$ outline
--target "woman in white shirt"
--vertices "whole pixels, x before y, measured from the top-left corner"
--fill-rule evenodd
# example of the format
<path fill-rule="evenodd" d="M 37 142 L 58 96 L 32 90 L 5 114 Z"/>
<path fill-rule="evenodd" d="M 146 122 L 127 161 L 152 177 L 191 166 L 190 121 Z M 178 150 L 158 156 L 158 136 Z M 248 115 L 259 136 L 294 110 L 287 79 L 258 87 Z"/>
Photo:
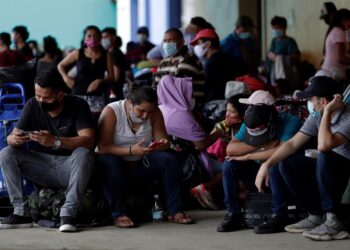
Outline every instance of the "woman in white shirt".
<path fill-rule="evenodd" d="M 133 87 L 128 98 L 109 104 L 102 112 L 99 122 L 99 137 L 97 150 L 100 155 L 97 161 L 99 170 L 102 174 L 102 181 L 105 195 L 111 207 L 116 226 L 124 228 L 134 227 L 135 223 L 128 215 L 124 205 L 124 195 L 123 188 L 126 186 L 139 186 L 140 182 L 148 182 L 157 178 L 161 177 L 164 188 L 167 208 L 169 216 L 168 220 L 175 223 L 186 224 L 192 223 L 191 218 L 183 213 L 181 201 L 182 170 L 174 154 L 166 151 L 169 147 L 169 143 L 164 124 L 163 116 L 158 107 L 157 93 L 151 88 L 146 86 L 137 86 Z M 157 143 L 155 146 L 148 146 L 152 141 Z"/>

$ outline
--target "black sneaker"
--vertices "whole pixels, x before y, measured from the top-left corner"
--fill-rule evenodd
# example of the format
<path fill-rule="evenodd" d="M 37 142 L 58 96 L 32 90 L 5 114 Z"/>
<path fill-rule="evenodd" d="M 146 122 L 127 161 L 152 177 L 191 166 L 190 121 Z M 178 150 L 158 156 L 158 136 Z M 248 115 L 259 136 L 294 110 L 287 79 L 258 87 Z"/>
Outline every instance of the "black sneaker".
<path fill-rule="evenodd" d="M 62 216 L 60 220 L 60 223 L 59 232 L 76 232 L 77 230 L 77 229 L 74 222 L 74 218 L 72 217 L 66 216 Z"/>
<path fill-rule="evenodd" d="M 284 227 L 289 224 L 288 223 L 286 218 L 276 215 L 272 215 L 272 216 L 270 219 L 259 225 L 254 228 L 254 232 L 257 234 L 269 234 L 273 233 L 284 232 Z"/>
<path fill-rule="evenodd" d="M 238 230 L 243 228 L 243 220 L 241 215 L 239 214 L 233 214 L 227 213 L 225 217 L 223 222 L 217 226 L 217 232 L 229 232 Z"/>
<path fill-rule="evenodd" d="M 14 214 L 12 214 L 7 218 L 5 219 L 0 222 L 0 229 L 8 229 L 25 228 L 29 228 L 33 227 L 33 222 L 31 217 L 27 217 Z"/>

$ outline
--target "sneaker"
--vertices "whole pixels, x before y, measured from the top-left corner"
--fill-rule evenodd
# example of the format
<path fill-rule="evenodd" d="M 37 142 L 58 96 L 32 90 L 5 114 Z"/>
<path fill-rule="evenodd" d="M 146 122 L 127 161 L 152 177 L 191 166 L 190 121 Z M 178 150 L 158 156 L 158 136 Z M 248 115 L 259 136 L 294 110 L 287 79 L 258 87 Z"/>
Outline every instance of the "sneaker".
<path fill-rule="evenodd" d="M 77 230 L 77 229 L 74 222 L 73 223 L 74 219 L 73 217 L 66 216 L 62 216 L 60 222 L 59 232 L 76 232 Z"/>
<path fill-rule="evenodd" d="M 321 224 L 321 217 L 316 215 L 312 215 L 310 214 L 309 216 L 302 220 L 294 224 L 289 225 L 284 228 L 285 230 L 286 231 L 292 233 L 302 233 L 308 230 L 311 230 Z"/>
<path fill-rule="evenodd" d="M 254 228 L 254 233 L 259 234 L 268 234 L 273 233 L 284 232 L 284 228 L 287 224 L 287 219 L 281 216 L 279 216 L 275 214 L 273 214 L 269 220 L 268 220 L 263 223 L 259 225 Z"/>
<path fill-rule="evenodd" d="M 201 184 L 191 189 L 191 193 L 197 200 L 201 205 L 202 207 L 216 210 L 218 209 L 217 205 L 214 202 L 212 196 L 209 191 L 208 192 L 203 184 Z"/>
<path fill-rule="evenodd" d="M 343 230 L 343 226 L 341 222 L 337 219 L 336 215 L 332 213 L 327 213 L 325 222 L 317 227 L 316 227 L 310 231 L 305 231 L 302 235 L 313 240 L 321 241 L 338 240 L 343 239 L 350 238 L 350 236 L 348 232 Z"/>
<path fill-rule="evenodd" d="M 12 214 L 7 218 L 6 218 L 0 222 L 0 229 L 8 229 L 25 228 L 29 228 L 33 227 L 33 222 L 31 217 L 22 216 L 14 214 Z"/>
<path fill-rule="evenodd" d="M 243 228 L 243 220 L 241 215 L 239 214 L 235 214 L 227 213 L 222 223 L 217 226 L 217 232 L 229 232 L 238 230 Z"/>

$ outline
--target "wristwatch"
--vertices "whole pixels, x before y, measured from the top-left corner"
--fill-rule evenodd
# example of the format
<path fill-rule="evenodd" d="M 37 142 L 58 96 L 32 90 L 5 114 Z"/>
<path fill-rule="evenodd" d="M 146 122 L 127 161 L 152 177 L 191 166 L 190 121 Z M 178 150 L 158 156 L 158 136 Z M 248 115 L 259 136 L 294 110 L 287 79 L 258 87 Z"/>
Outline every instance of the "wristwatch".
<path fill-rule="evenodd" d="M 62 143 L 59 137 L 57 136 L 55 136 L 55 139 L 53 147 L 54 150 L 58 150 L 60 147 Z"/>

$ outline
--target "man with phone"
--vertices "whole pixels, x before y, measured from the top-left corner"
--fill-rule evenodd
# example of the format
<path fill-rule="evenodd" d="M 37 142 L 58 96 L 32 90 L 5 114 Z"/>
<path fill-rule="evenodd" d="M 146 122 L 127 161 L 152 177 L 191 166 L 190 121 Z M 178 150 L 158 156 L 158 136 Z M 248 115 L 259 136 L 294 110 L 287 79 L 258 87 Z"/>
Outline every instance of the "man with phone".
<path fill-rule="evenodd" d="M 29 100 L 24 107 L 21 117 L 13 131 L 7 138 L 8 146 L 0 152 L 0 163 L 11 201 L 15 211 L 5 220 L 0 223 L 0 229 L 21 228 L 27 228 L 33 226 L 29 208 L 23 196 L 21 177 L 25 176 L 34 182 L 46 188 L 66 188 L 66 199 L 60 211 L 60 232 L 77 231 L 74 222 L 80 202 L 80 198 L 85 191 L 94 162 L 93 154 L 91 150 L 94 145 L 94 125 L 88 104 L 80 98 L 72 96 L 66 96 L 62 90 L 63 85 L 59 74 L 54 71 L 49 71 L 38 76 L 35 80 L 35 96 Z M 30 152 L 26 150 L 21 146 L 28 142 L 34 142 Z"/>
<path fill-rule="evenodd" d="M 308 217 L 294 224 L 286 226 L 284 230 L 293 233 L 303 233 L 304 236 L 313 240 L 323 240 L 344 239 L 350 236 L 348 232 L 344 230 L 343 224 L 339 218 L 340 204 L 341 198 L 350 177 L 350 146 L 349 142 L 350 136 L 350 107 L 344 104 L 337 89 L 338 83 L 330 77 L 322 76 L 316 76 L 311 79 L 306 90 L 296 94 L 300 98 L 309 98 L 309 116 L 300 130 L 295 136 L 286 142 L 267 160 L 261 166 L 255 181 L 257 187 L 261 192 L 263 184 L 274 184 L 276 188 L 273 194 L 273 202 L 272 207 L 278 207 L 281 213 L 275 215 L 267 222 L 255 228 L 255 233 L 275 233 L 283 230 L 283 222 L 287 212 L 286 191 L 291 192 L 296 201 L 309 213 Z M 317 147 L 320 152 L 315 159 L 307 157 L 304 152 L 300 152 L 300 148 L 308 142 L 313 137 L 317 137 L 318 143 Z M 327 219 L 322 223 L 322 215 Z"/>

